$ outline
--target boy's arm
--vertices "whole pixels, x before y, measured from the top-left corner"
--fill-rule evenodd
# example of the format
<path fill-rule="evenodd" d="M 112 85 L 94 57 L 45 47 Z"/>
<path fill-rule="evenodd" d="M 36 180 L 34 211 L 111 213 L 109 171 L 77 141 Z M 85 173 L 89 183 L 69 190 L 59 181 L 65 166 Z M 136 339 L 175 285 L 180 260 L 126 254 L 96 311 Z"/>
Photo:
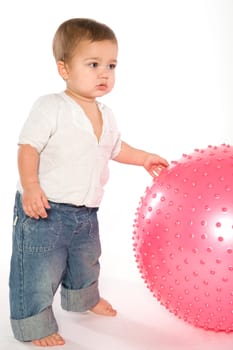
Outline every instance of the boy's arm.
<path fill-rule="evenodd" d="M 129 145 L 123 141 L 122 142 L 121 149 L 120 153 L 113 159 L 116 161 L 127 164 L 142 166 L 148 171 L 151 176 L 155 176 L 159 174 L 163 168 L 168 166 L 169 165 L 167 161 L 159 156 L 158 155 L 134 148 Z"/>
<path fill-rule="evenodd" d="M 39 155 L 36 149 L 28 144 L 19 145 L 18 156 L 18 167 L 20 178 L 21 183 L 23 190 L 22 199 L 22 203 L 24 211 L 27 215 L 36 219 L 42 218 L 46 218 L 47 214 L 46 209 L 50 208 L 48 201 L 43 191 L 40 186 L 38 177 Z"/>

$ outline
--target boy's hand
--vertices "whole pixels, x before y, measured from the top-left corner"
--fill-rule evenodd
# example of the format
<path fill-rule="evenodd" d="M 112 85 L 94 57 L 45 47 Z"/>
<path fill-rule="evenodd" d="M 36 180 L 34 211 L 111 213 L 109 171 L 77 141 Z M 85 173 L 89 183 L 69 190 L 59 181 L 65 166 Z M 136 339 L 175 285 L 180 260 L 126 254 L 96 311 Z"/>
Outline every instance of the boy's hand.
<path fill-rule="evenodd" d="M 32 218 L 38 219 L 41 218 L 47 218 L 48 214 L 47 215 L 46 209 L 50 209 L 50 206 L 46 197 L 39 184 L 35 183 L 36 184 L 31 184 L 24 188 L 22 198 L 22 204 L 25 214 Z"/>
<path fill-rule="evenodd" d="M 145 160 L 144 165 L 144 167 L 149 173 L 152 177 L 158 176 L 162 170 L 168 166 L 169 164 L 165 159 L 155 154 L 148 154 L 148 155 Z"/>

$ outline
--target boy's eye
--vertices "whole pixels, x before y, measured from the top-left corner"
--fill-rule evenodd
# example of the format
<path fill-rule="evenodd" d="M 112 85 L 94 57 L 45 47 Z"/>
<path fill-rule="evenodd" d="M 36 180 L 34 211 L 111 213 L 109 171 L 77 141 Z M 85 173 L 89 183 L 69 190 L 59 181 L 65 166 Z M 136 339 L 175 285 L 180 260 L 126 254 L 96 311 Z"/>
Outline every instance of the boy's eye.
<path fill-rule="evenodd" d="M 91 68 L 95 68 L 100 67 L 100 64 L 96 62 L 92 62 L 87 65 Z M 110 64 L 109 63 L 106 67 L 106 69 L 110 70 L 114 70 L 116 68 L 116 64 L 114 63 Z"/>
<path fill-rule="evenodd" d="M 110 70 L 114 70 L 116 68 L 116 64 L 110 64 L 106 67 Z"/>
<path fill-rule="evenodd" d="M 89 67 L 91 68 L 95 68 L 99 65 L 98 64 L 97 62 L 93 62 L 89 64 Z"/>

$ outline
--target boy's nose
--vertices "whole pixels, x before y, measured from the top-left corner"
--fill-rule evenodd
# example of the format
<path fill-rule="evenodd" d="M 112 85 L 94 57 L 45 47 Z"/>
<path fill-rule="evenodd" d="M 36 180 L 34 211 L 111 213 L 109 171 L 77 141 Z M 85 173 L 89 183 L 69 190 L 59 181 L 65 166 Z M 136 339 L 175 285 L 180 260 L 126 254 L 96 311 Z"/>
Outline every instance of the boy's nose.
<path fill-rule="evenodd" d="M 99 66 L 99 71 L 98 73 L 99 77 L 103 77 L 107 78 L 108 76 L 109 71 L 107 66 Z"/>

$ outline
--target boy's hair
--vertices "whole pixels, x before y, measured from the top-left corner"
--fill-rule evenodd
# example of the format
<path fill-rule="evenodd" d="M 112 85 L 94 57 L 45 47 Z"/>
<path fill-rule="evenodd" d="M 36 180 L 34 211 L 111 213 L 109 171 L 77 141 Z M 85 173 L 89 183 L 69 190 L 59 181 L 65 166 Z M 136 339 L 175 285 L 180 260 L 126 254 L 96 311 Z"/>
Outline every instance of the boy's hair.
<path fill-rule="evenodd" d="M 89 40 L 92 42 L 106 40 L 111 40 L 117 44 L 117 39 L 112 29 L 104 24 L 91 19 L 85 18 L 74 18 L 66 21 L 61 24 L 58 28 L 54 36 L 53 41 L 53 54 L 56 61 L 62 61 L 66 62 L 70 60 L 74 54 L 76 49 L 79 42 L 83 40 Z"/>

